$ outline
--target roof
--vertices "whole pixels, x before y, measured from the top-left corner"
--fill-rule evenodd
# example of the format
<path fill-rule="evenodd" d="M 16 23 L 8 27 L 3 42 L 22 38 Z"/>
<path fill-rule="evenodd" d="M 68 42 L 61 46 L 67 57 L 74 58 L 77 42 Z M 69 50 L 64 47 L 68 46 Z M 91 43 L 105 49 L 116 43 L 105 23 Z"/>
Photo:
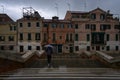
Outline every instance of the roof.
<path fill-rule="evenodd" d="M 62 19 L 64 20 L 61 19 L 57 20 L 48 19 L 44 19 L 43 22 L 52 23 L 52 22 L 63 23 L 69 23 L 71 21 L 66 20 Z"/>
<path fill-rule="evenodd" d="M 76 14 L 83 14 L 88 13 L 90 12 L 80 11 L 68 11 L 73 14 L 76 13 L 74 14 L 78 13 Z"/>
<path fill-rule="evenodd" d="M 0 24 L 3 24 L 15 22 L 6 14 L 0 14 Z"/>

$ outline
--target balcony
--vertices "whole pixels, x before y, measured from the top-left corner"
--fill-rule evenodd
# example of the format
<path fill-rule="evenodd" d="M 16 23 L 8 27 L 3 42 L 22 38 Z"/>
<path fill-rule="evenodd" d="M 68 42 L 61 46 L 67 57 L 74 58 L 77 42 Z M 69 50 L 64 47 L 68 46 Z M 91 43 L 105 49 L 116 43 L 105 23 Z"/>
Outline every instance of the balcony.
<path fill-rule="evenodd" d="M 95 46 L 104 45 L 102 46 L 106 45 L 106 41 L 91 41 L 91 45 L 94 46 Z"/>

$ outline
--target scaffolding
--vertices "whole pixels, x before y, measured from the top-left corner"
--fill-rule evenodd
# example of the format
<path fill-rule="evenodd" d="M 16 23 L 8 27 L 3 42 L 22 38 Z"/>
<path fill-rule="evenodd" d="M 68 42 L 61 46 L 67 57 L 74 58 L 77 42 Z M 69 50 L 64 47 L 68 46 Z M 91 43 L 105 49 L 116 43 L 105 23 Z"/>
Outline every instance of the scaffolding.
<path fill-rule="evenodd" d="M 39 11 L 37 11 L 31 7 L 25 7 L 22 9 L 23 15 L 23 17 L 28 19 L 31 18 L 36 18 L 34 17 L 38 18 L 41 18 L 40 14 L 37 12 Z"/>

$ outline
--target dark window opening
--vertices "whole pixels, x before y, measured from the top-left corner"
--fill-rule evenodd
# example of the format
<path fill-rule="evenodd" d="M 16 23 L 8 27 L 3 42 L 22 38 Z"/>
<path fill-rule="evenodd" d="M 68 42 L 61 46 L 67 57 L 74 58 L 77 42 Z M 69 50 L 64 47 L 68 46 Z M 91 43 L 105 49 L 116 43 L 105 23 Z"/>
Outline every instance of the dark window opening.
<path fill-rule="evenodd" d="M 28 40 L 31 40 L 31 33 L 28 33 Z"/>
<path fill-rule="evenodd" d="M 91 14 L 91 19 L 94 19 L 92 20 L 96 19 L 96 14 L 92 13 L 94 14 Z"/>
<path fill-rule="evenodd" d="M 36 33 L 35 36 L 35 40 L 40 40 L 40 33 Z"/>
<path fill-rule="evenodd" d="M 88 24 L 86 24 L 85 27 L 85 29 L 90 29 L 90 25 Z"/>
<path fill-rule="evenodd" d="M 119 49 L 119 46 L 116 46 L 116 51 L 120 50 Z"/>
<path fill-rule="evenodd" d="M 23 40 L 23 33 L 20 33 L 20 40 Z"/>
<path fill-rule="evenodd" d="M 75 41 L 78 41 L 79 39 L 79 35 L 77 34 L 75 34 Z"/>
<path fill-rule="evenodd" d="M 75 29 L 78 29 L 78 24 L 75 24 Z"/>
<path fill-rule="evenodd" d="M 9 50 L 14 50 L 14 46 L 9 46 Z"/>
<path fill-rule="evenodd" d="M 36 24 L 36 27 L 40 27 L 40 23 L 38 21 Z"/>
<path fill-rule="evenodd" d="M 87 51 L 90 51 L 90 46 L 87 46 Z"/>
<path fill-rule="evenodd" d="M 108 42 L 110 38 L 110 35 L 108 34 L 106 36 Z"/>
<path fill-rule="evenodd" d="M 79 46 L 75 46 L 75 51 L 79 51 Z"/>
<path fill-rule="evenodd" d="M 108 52 L 110 50 L 110 46 L 107 46 L 106 49 Z"/>
<path fill-rule="evenodd" d="M 31 23 L 28 23 L 28 27 L 31 27 Z"/>
<path fill-rule="evenodd" d="M 14 36 L 9 36 L 9 41 L 14 41 Z"/>
<path fill-rule="evenodd" d="M 5 36 L 0 36 L 0 41 L 5 41 Z"/>
<path fill-rule="evenodd" d="M 32 50 L 32 47 L 30 46 L 28 46 L 28 50 Z"/>
<path fill-rule="evenodd" d="M 40 50 L 40 46 L 36 46 L 36 50 Z"/>
<path fill-rule="evenodd" d="M 19 26 L 22 27 L 23 27 L 23 23 L 20 23 Z"/>
<path fill-rule="evenodd" d="M 5 50 L 4 46 L 1 46 L 0 48 L 1 50 Z"/>
<path fill-rule="evenodd" d="M 90 36 L 91 35 L 87 34 L 87 41 L 90 41 Z"/>

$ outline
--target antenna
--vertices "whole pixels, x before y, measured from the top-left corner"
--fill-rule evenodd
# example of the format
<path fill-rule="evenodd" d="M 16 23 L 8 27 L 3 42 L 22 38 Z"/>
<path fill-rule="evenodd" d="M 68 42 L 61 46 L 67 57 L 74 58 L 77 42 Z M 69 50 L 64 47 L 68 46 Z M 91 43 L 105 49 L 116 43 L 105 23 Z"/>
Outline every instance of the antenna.
<path fill-rule="evenodd" d="M 87 0 L 85 0 L 84 7 L 85 12 L 87 7 L 86 1 Z"/>
<path fill-rule="evenodd" d="M 56 16 L 58 16 L 58 5 L 59 4 L 55 3 L 56 12 Z"/>
<path fill-rule="evenodd" d="M 4 6 L 2 4 L 1 6 L 3 10 L 2 12 L 4 13 Z"/>
<path fill-rule="evenodd" d="M 71 7 L 70 3 L 67 3 L 69 10 L 70 12 L 70 7 Z"/>
<path fill-rule="evenodd" d="M 100 7 L 100 2 L 102 1 L 98 0 L 98 7 Z"/>

